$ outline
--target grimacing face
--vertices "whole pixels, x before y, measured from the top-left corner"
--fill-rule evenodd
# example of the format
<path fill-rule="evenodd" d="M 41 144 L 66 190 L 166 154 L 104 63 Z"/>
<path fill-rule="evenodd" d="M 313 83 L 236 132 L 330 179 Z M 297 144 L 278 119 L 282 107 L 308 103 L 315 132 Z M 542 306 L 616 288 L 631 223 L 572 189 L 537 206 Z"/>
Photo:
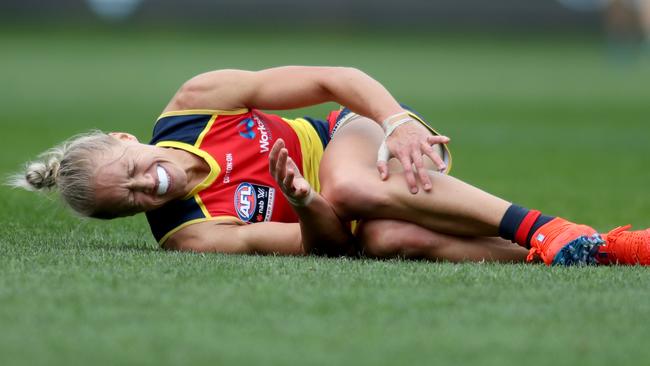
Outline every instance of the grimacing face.
<path fill-rule="evenodd" d="M 94 173 L 94 184 L 96 211 L 115 216 L 127 216 L 157 208 L 172 200 L 184 197 L 189 191 L 188 187 L 189 183 L 188 173 L 183 165 L 184 161 L 179 154 L 171 149 L 158 147 L 141 143 L 132 135 L 124 133 L 110 133 L 111 137 L 115 138 L 118 142 L 112 150 L 101 154 L 96 159 L 96 169 Z"/>

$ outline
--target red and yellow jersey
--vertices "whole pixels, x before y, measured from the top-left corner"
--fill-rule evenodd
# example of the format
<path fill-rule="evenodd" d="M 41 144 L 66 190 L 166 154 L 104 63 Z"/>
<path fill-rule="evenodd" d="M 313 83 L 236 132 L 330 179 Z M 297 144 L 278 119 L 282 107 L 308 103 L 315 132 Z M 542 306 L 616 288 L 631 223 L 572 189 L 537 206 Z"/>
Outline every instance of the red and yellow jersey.
<path fill-rule="evenodd" d="M 326 123 L 308 118 L 288 119 L 256 110 L 243 109 L 230 111 L 208 110 L 192 110 L 163 113 L 156 123 L 151 144 L 162 147 L 181 149 L 203 158 L 210 167 L 210 174 L 184 198 L 170 202 L 164 206 L 146 213 L 148 221 L 155 238 L 162 244 L 169 236 L 188 225 L 205 221 L 229 221 L 243 223 L 253 223 L 265 221 L 297 222 L 298 218 L 269 173 L 268 156 L 275 141 L 280 137 L 284 140 L 290 156 L 294 159 L 300 171 L 315 190 L 319 191 L 318 172 L 319 163 L 334 122 Z"/>

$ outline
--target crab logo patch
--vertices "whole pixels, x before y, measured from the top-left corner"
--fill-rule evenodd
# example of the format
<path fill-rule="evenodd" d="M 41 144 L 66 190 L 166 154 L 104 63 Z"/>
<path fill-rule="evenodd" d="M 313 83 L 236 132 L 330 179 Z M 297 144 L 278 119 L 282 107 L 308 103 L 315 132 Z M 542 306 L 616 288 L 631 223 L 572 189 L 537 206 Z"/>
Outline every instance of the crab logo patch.
<path fill-rule="evenodd" d="M 239 135 L 247 139 L 253 139 L 256 135 L 255 131 L 254 130 L 255 123 L 252 119 L 248 118 L 238 123 L 239 129 Z"/>
<path fill-rule="evenodd" d="M 243 221 L 252 223 L 264 221 L 270 221 L 272 213 L 275 192 L 274 188 L 266 186 L 253 184 L 245 182 L 238 185 L 234 197 L 234 204 L 235 210 L 239 218 Z"/>

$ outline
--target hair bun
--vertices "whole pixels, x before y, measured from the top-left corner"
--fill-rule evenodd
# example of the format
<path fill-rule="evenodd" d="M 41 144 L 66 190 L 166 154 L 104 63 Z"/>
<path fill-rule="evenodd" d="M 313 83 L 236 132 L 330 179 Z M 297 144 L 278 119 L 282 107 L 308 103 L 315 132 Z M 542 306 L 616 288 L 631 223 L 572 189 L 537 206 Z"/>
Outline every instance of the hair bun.
<path fill-rule="evenodd" d="M 41 162 L 33 162 L 28 165 L 26 170 L 25 177 L 26 182 L 35 190 L 49 190 L 55 187 L 61 163 L 56 157 L 51 157 Z"/>

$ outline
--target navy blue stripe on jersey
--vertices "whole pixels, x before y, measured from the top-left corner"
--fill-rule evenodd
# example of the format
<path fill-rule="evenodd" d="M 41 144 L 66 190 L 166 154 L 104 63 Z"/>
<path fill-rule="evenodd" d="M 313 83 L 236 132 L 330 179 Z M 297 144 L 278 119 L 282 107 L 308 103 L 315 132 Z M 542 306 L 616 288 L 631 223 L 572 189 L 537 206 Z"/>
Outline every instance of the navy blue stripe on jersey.
<path fill-rule="evenodd" d="M 411 112 L 420 118 L 421 120 L 426 122 L 426 120 L 423 116 L 413 109 L 407 105 L 400 102 L 400 106 L 404 109 Z M 337 124 L 347 115 L 352 112 L 348 107 L 344 107 L 341 111 L 337 117 L 336 122 Z"/>
<path fill-rule="evenodd" d="M 310 117 L 302 117 L 309 122 L 316 131 L 321 141 L 324 149 L 330 141 L 329 128 L 328 123 L 320 120 L 314 119 Z"/>
<path fill-rule="evenodd" d="M 192 114 L 188 115 L 169 116 L 158 119 L 154 128 L 152 140 L 149 143 L 153 145 L 160 141 L 168 140 L 186 143 L 192 145 L 196 142 L 200 134 L 205 128 L 212 117 L 210 114 Z"/>
<path fill-rule="evenodd" d="M 194 197 L 184 200 L 178 200 L 170 201 L 160 208 L 146 212 L 146 216 L 152 232 L 156 240 L 159 241 L 168 233 L 186 222 L 193 220 L 206 218 L 195 198 Z"/>
<path fill-rule="evenodd" d="M 347 107 L 343 107 L 343 108 L 336 119 L 336 123 L 338 123 L 346 116 L 350 113 L 353 112 Z M 412 108 L 403 103 L 398 104 L 403 108 L 410 112 L 414 113 L 416 116 L 420 117 L 420 119 L 426 122 L 426 119 L 419 113 Z"/>

